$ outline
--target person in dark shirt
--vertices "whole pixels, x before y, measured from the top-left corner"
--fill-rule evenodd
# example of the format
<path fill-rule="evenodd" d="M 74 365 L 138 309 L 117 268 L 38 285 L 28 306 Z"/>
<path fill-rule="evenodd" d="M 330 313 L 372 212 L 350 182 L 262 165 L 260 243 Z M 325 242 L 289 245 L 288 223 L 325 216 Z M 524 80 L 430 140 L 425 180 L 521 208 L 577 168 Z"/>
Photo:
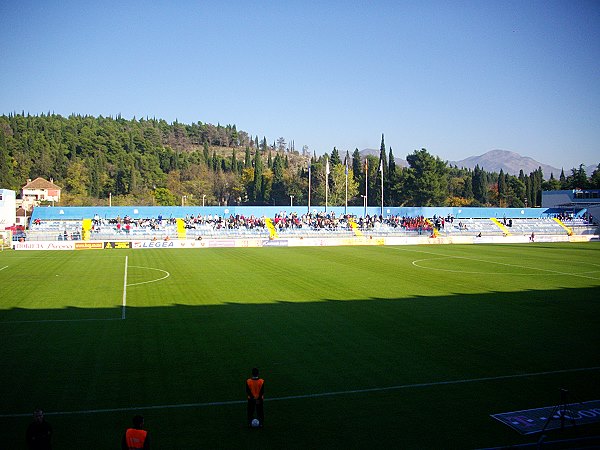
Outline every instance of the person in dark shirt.
<path fill-rule="evenodd" d="M 45 421 L 43 411 L 40 409 L 36 409 L 33 414 L 34 419 L 27 428 L 26 436 L 27 448 L 31 450 L 51 450 L 52 427 L 49 423 Z"/>

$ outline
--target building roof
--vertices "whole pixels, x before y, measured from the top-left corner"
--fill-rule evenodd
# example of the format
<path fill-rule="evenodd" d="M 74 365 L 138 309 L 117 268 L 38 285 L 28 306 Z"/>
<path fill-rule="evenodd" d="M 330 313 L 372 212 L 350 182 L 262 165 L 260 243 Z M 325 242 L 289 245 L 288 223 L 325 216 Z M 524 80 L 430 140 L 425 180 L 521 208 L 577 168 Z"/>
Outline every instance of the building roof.
<path fill-rule="evenodd" d="M 39 177 L 31 181 L 31 180 L 22 188 L 25 189 L 37 190 L 48 189 L 53 189 L 60 190 L 61 188 L 56 185 L 51 181 L 49 181 L 41 177 Z"/>

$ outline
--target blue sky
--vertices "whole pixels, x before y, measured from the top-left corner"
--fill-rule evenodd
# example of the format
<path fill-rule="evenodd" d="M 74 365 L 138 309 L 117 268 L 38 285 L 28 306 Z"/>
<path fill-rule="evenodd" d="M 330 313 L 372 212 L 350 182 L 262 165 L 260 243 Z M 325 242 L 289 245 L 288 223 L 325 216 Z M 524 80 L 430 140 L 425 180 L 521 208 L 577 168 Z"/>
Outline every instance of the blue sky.
<path fill-rule="evenodd" d="M 494 149 L 510 150 L 560 168 L 600 163 L 600 1 L 487 1 L 371 2 L 311 1 L 289 2 L 236 1 L 114 1 L 0 1 L 0 114 L 14 112 L 102 115 L 161 118 L 170 121 L 230 124 L 272 142 L 281 137 L 321 154 L 336 147 L 341 151 L 380 147 L 381 134 L 398 159 L 422 147 L 445 160 L 458 160 Z"/>

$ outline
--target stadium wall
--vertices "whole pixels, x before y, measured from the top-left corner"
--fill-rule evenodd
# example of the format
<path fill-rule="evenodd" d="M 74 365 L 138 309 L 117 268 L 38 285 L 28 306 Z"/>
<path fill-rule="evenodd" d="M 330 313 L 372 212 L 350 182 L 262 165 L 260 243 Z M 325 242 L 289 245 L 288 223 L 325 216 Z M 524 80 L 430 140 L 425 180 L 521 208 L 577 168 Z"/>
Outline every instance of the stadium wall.
<path fill-rule="evenodd" d="M 255 238 L 243 239 L 216 239 L 159 241 L 143 240 L 119 241 L 44 241 L 14 242 L 12 247 L 16 250 L 73 250 L 78 251 L 101 250 L 136 249 L 199 249 L 222 248 L 294 247 L 353 246 L 378 246 L 425 245 L 470 244 L 522 244 L 529 243 L 529 236 L 490 236 L 476 237 L 468 236 L 434 237 L 421 236 L 417 237 L 358 237 L 336 238 L 300 238 L 278 239 Z M 542 236 L 535 236 L 535 242 L 587 242 L 600 240 L 597 235 L 557 236 Z"/>

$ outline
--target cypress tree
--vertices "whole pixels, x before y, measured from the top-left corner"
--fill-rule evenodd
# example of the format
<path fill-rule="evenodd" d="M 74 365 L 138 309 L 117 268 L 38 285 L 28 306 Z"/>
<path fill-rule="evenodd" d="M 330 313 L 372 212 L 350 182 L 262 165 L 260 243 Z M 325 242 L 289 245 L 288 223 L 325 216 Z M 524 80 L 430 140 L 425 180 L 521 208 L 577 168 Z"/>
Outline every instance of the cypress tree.
<path fill-rule="evenodd" d="M 360 153 L 358 149 L 359 148 L 355 148 L 352 158 L 352 168 L 354 175 L 355 179 L 357 179 L 359 175 L 362 171 L 362 163 Z"/>
<path fill-rule="evenodd" d="M 250 148 L 251 147 L 247 146 L 246 147 L 244 162 L 244 168 L 248 168 L 252 166 L 252 161 L 251 157 Z"/>
<path fill-rule="evenodd" d="M 380 152 L 379 163 L 384 169 L 384 171 L 387 167 L 386 150 L 384 139 L 384 134 L 382 134 L 380 149 Z M 378 169 L 379 171 L 379 167 L 378 165 Z"/>
<path fill-rule="evenodd" d="M 263 163 L 260 155 L 260 151 L 258 149 L 255 151 L 254 164 L 254 176 L 252 192 L 252 197 L 254 201 L 259 202 L 264 202 L 262 187 L 263 181 Z"/>
<path fill-rule="evenodd" d="M 237 173 L 237 163 L 236 152 L 235 147 L 232 152 L 231 163 L 231 170 L 233 173 Z"/>
<path fill-rule="evenodd" d="M 211 163 L 210 157 L 209 154 L 209 146 L 208 142 L 205 141 L 203 145 L 203 153 L 205 164 L 208 166 L 206 167 L 210 167 Z"/>

